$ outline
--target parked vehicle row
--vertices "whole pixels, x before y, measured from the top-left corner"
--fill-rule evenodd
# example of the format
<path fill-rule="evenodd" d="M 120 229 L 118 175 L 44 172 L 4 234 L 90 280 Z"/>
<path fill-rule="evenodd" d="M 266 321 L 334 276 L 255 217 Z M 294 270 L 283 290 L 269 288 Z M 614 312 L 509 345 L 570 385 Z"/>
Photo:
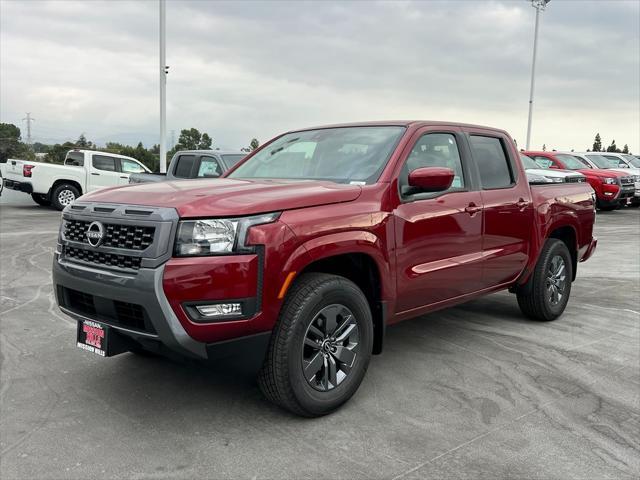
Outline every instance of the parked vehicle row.
<path fill-rule="evenodd" d="M 525 317 L 546 322 L 558 318 L 566 307 L 579 263 L 591 257 L 598 243 L 594 237 L 595 201 L 593 189 L 574 172 L 539 173 L 546 179 L 565 178 L 531 185 L 513 140 L 502 130 L 472 125 L 431 122 L 379 122 L 331 126 L 287 132 L 262 146 L 218 179 L 182 180 L 113 187 L 91 192 L 65 208 L 53 265 L 54 292 L 61 310 L 77 321 L 77 347 L 107 357 L 127 351 L 173 351 L 197 358 L 215 358 L 241 352 L 260 355 L 264 362 L 257 381 L 268 400 L 302 416 L 319 416 L 335 410 L 356 392 L 366 373 L 372 355 L 383 352 L 386 326 L 500 290 L 513 292 Z M 194 157 L 190 175 L 201 166 Z"/>
<path fill-rule="evenodd" d="M 575 152 L 526 151 L 522 154 L 529 156 L 544 168 L 576 171 L 584 175 L 596 194 L 598 208 L 602 210 L 611 210 L 627 204 L 633 207 L 640 205 L 640 176 L 636 170 L 628 168 L 624 169 L 617 168 L 618 164 L 614 164 L 597 152 L 587 152 L 583 153 Z"/>
<path fill-rule="evenodd" d="M 177 152 L 171 160 L 166 173 L 144 173 L 132 174 L 129 178 L 129 183 L 144 183 L 186 179 L 207 178 L 218 178 L 233 167 L 245 157 L 246 153 L 235 151 L 203 150 L 187 150 Z"/>
<path fill-rule="evenodd" d="M 61 210 L 72 203 L 82 195 L 102 188 L 129 184 L 129 175 L 134 173 L 149 172 L 149 169 L 136 159 L 121 155 L 91 150 L 71 150 L 66 155 L 63 165 L 12 159 L 7 160 L 6 177 L 4 181 L 4 187 L 29 194 L 36 203 L 42 206 L 53 205 L 56 209 Z"/>

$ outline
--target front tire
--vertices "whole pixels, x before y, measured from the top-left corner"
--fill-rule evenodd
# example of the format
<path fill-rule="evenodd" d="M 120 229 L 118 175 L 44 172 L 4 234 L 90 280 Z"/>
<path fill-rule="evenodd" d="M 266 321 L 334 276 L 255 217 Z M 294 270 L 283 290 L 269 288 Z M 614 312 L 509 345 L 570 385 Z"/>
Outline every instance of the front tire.
<path fill-rule="evenodd" d="M 32 193 L 31 196 L 34 202 L 41 206 L 50 206 L 51 202 L 48 198 L 48 196 L 44 194 Z"/>
<path fill-rule="evenodd" d="M 371 356 L 373 341 L 373 328 L 371 311 L 366 297 L 354 283 L 343 277 L 321 273 L 302 274 L 288 294 L 272 336 L 268 352 L 258 378 L 258 383 L 265 396 L 272 402 L 298 415 L 312 417 L 328 414 L 350 399 L 358 388 L 365 375 Z"/>
<path fill-rule="evenodd" d="M 59 185 L 54 188 L 51 197 L 51 201 L 53 206 L 58 210 L 62 210 L 68 205 L 72 203 L 80 196 L 80 193 L 76 187 L 70 184 L 63 183 Z"/>
<path fill-rule="evenodd" d="M 526 284 L 517 291 L 517 300 L 522 313 L 533 320 L 548 321 L 555 320 L 564 312 L 570 295 L 573 276 L 571 255 L 565 243 L 557 239 L 547 239 L 544 245 L 533 273 Z"/>

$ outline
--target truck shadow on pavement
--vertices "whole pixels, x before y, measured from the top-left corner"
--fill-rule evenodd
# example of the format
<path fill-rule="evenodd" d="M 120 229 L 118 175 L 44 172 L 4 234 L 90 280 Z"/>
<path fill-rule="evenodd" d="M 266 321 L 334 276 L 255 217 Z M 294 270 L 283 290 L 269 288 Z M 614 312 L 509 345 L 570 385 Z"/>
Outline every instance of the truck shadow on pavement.
<path fill-rule="evenodd" d="M 101 374 L 90 374 L 83 386 L 121 413 L 156 426 L 158 422 L 172 425 L 176 418 L 194 422 L 193 427 L 203 429 L 201 423 L 203 415 L 212 426 L 217 422 L 227 423 L 231 417 L 264 418 L 276 416 L 298 418 L 270 404 L 260 393 L 255 378 L 263 359 L 253 356 L 235 356 L 213 361 L 200 361 L 177 356 L 142 356 L 126 353 L 107 360 L 112 367 L 100 368 Z M 532 323 L 521 317 L 514 296 L 494 295 L 470 303 L 403 322 L 388 328 L 383 355 L 374 357 L 363 386 L 375 370 L 386 365 L 405 364 L 417 369 L 426 368 L 423 357 L 415 357 L 416 351 L 427 353 L 442 348 L 443 344 L 456 341 L 479 322 L 485 325 L 504 323 Z M 375 373 L 379 376 L 394 375 L 385 371 Z"/>

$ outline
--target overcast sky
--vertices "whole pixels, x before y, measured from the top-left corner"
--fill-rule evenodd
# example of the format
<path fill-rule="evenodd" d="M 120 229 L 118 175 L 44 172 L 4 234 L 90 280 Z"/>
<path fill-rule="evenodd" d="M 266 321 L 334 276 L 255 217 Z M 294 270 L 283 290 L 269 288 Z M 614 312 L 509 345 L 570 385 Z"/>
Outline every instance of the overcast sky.
<path fill-rule="evenodd" d="M 329 123 L 364 120 L 417 119 L 461 121 L 506 128 L 522 147 L 525 141 L 535 11 L 528 0 L 498 1 L 453 0 L 448 1 L 380 2 L 167 1 L 168 131 L 192 127 L 208 132 L 219 147 L 240 148 L 254 136 L 263 142 L 284 130 Z M 0 0 L 0 121 L 18 124 L 26 135 L 25 112 L 33 113 L 33 139 L 46 142 L 76 139 L 81 132 L 100 143 L 111 140 L 151 144 L 159 141 L 158 60 L 158 2 L 153 0 L 97 2 Z M 636 154 L 640 149 L 640 0 L 552 0 L 541 20 L 532 147 L 581 150 L 590 146 L 597 131 L 606 143 L 628 144 Z"/>

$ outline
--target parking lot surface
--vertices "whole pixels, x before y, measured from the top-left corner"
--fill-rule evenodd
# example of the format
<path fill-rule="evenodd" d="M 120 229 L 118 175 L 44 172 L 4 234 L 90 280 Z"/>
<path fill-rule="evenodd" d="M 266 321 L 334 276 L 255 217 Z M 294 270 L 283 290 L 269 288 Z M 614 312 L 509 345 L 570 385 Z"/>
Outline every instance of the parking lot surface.
<path fill-rule="evenodd" d="M 640 469 L 640 209 L 627 209 L 598 214 L 596 231 L 600 243 L 594 257 L 580 266 L 567 310 L 559 320 L 546 324 L 523 319 L 513 295 L 502 293 L 389 327 L 384 355 L 373 357 L 367 376 L 353 399 L 336 413 L 319 419 L 299 419 L 267 403 L 254 382 L 251 362 L 233 358 L 213 364 L 124 354 L 105 360 L 75 347 L 75 323 L 57 310 L 49 275 L 60 216 L 57 211 L 36 206 L 26 195 L 6 191 L 0 199 L 0 386 L 0 478 L 71 478 L 449 478 L 639 478 Z"/>

